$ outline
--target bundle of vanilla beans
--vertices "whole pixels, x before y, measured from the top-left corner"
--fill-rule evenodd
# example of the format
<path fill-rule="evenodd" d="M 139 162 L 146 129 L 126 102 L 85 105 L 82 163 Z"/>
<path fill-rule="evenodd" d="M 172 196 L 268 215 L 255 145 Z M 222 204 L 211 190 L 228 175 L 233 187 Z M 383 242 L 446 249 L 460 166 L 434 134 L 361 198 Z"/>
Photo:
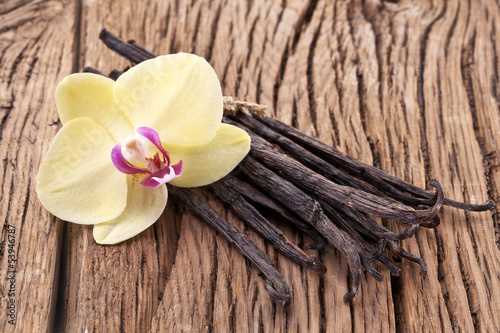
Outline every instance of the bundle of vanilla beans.
<path fill-rule="evenodd" d="M 225 122 L 240 127 L 248 132 L 252 141 L 250 153 L 239 165 L 237 170 L 209 187 L 243 222 L 251 227 L 282 254 L 318 273 L 324 274 L 327 270 L 315 256 L 307 255 L 302 249 L 288 241 L 282 232 L 262 215 L 261 211 L 271 211 L 315 240 L 312 248 L 321 249 L 327 240 L 347 258 L 352 278 L 351 290 L 343 297 L 345 301 L 351 300 L 357 292 L 362 267 L 377 280 L 381 280 L 383 275 L 372 266 L 372 261 L 378 261 L 389 270 L 392 275 L 399 275 L 400 269 L 385 255 L 389 253 L 396 262 L 404 258 L 420 264 L 422 276 L 427 273 L 427 266 L 423 259 L 400 248 L 401 241 L 414 235 L 420 227 L 435 228 L 440 222 L 438 214 L 443 204 L 469 211 L 484 211 L 494 208 L 494 203 L 490 200 L 480 205 L 461 203 L 444 197 L 443 189 L 435 179 L 431 181 L 434 192 L 422 189 L 357 160 L 285 124 L 261 114 L 262 106 L 224 97 Z M 277 270 L 270 259 L 244 234 L 233 226 L 207 205 L 197 191 L 169 186 L 168 191 L 222 235 L 259 269 L 266 278 L 265 287 L 273 299 L 283 304 L 290 303 L 290 293 L 283 277 Z M 125 42 L 103 29 L 100 35 L 101 40 L 112 50 L 136 64 L 156 56 L 132 41 Z M 374 217 L 397 220 L 409 226 L 400 233 L 392 232 L 375 220 Z M 108 75 L 115 80 L 122 72 L 115 70 Z M 83 71 L 99 73 L 96 69 L 87 68 Z"/>

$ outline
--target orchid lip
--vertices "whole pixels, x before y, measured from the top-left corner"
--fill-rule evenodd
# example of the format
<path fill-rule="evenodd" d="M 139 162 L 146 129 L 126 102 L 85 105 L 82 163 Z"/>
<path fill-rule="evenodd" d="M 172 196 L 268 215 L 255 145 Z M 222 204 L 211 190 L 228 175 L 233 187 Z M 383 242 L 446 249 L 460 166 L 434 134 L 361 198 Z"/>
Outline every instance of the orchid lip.
<path fill-rule="evenodd" d="M 160 186 L 178 177 L 182 174 L 182 161 L 181 161 L 175 165 L 163 169 L 151 174 L 144 179 L 141 183 L 144 186 L 155 188 Z"/>
<path fill-rule="evenodd" d="M 123 173 L 132 175 L 143 174 L 150 174 L 140 183 L 144 186 L 152 188 L 158 187 L 178 177 L 182 174 L 182 161 L 171 167 L 171 161 L 168 153 L 162 145 L 158 132 L 150 127 L 143 126 L 136 129 L 136 133 L 140 135 L 154 145 L 158 151 L 152 157 L 148 156 L 146 147 L 147 143 L 142 139 L 134 137 L 128 138 L 125 142 L 125 149 L 120 142 L 114 146 L 111 152 L 111 159 L 116 168 Z M 147 168 L 135 166 L 129 159 L 137 160 L 144 164 Z M 124 148 L 129 158 L 128 160 L 123 154 Z"/>

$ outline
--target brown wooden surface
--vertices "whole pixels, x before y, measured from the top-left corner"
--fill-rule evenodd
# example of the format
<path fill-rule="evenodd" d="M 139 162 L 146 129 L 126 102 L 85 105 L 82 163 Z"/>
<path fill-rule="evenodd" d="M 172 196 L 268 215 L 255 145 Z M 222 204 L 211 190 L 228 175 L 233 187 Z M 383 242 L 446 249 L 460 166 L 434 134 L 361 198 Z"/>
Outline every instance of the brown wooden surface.
<path fill-rule="evenodd" d="M 93 1 L 50 1 L 6 0 L 0 2 L 0 218 L 3 224 L 0 242 L 0 331 L 131 332 L 338 332 L 342 331 L 425 332 L 500 332 L 500 280 L 499 217 L 497 212 L 467 213 L 446 207 L 442 213 L 442 224 L 435 230 L 420 230 L 414 239 L 404 241 L 404 248 L 424 258 L 429 266 L 428 275 L 420 278 L 418 265 L 401 262 L 401 276 L 391 278 L 385 270 L 383 283 L 364 275 L 357 297 L 349 304 L 341 301 L 350 283 L 346 261 L 330 246 L 318 253 L 329 272 L 321 278 L 278 254 L 251 231 L 246 231 L 259 247 L 268 253 L 289 284 L 293 300 L 287 308 L 272 303 L 256 270 L 236 250 L 195 217 L 171 203 L 159 222 L 136 238 L 116 246 L 98 246 L 93 240 L 91 227 L 67 224 L 54 218 L 42 208 L 36 197 L 34 176 L 59 126 L 54 99 L 54 88 L 63 77 L 88 65 L 105 72 L 129 65 L 99 42 L 98 33 L 104 27 L 125 39 L 133 39 L 157 54 L 192 52 L 204 57 L 214 66 L 226 94 L 271 106 L 268 115 L 282 120 L 366 162 L 423 187 L 436 176 L 450 198 L 481 203 L 489 197 L 500 203 L 499 106 L 500 4 L 495 0 L 447 1 L 430 0 L 270 1 L 163 1 L 159 0 Z M 14 249 L 17 256 L 15 279 L 16 325 L 8 324 L 7 307 L 9 300 L 8 225 L 15 226 Z M 244 225 L 211 197 L 211 205 L 243 231 Z M 289 239 L 302 245 L 309 239 L 280 224 Z M 395 230 L 402 228 L 394 221 L 382 221 Z"/>

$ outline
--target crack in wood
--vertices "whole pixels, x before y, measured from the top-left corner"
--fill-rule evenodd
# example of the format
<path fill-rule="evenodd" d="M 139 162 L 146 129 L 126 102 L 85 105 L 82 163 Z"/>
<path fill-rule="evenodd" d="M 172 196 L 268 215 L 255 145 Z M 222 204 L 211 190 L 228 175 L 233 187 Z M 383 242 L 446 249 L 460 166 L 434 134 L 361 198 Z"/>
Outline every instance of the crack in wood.
<path fill-rule="evenodd" d="M 210 39 L 209 46 L 207 53 L 206 60 L 209 62 L 213 61 L 212 60 L 214 46 L 217 34 L 219 23 L 221 17 L 222 9 L 222 4 L 220 4 L 217 9 L 215 17 L 211 25 Z"/>
<path fill-rule="evenodd" d="M 307 80 L 307 93 L 309 104 L 309 113 L 311 117 L 311 121 L 313 125 L 315 132 L 314 136 L 318 136 L 317 113 L 317 106 L 315 93 L 314 80 L 314 58 L 315 50 L 321 30 L 323 20 L 321 18 L 319 25 L 315 30 L 309 47 L 307 58 L 307 70 L 306 74 Z M 324 9 L 321 16 L 322 18 L 324 15 Z"/>

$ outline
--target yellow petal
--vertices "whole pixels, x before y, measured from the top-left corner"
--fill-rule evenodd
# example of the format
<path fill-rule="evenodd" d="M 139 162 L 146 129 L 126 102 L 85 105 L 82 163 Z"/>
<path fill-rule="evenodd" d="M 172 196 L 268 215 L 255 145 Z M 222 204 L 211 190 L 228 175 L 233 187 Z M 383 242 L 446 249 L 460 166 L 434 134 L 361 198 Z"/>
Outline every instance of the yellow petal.
<path fill-rule="evenodd" d="M 127 176 L 128 184 L 128 191 L 127 206 L 121 215 L 114 219 L 106 222 L 94 225 L 93 234 L 97 243 L 102 244 L 115 244 L 135 236 L 146 229 L 154 223 L 155 223 L 162 213 L 167 203 L 167 191 L 166 186 L 161 186 L 157 188 L 149 188 L 141 185 L 139 178 L 132 176 Z"/>
<path fill-rule="evenodd" d="M 176 164 L 179 160 L 183 160 L 183 168 L 181 176 L 171 181 L 170 184 L 181 187 L 194 187 L 207 185 L 220 179 L 232 171 L 247 154 L 250 149 L 250 138 L 246 132 L 234 126 L 222 123 L 215 138 L 205 145 L 197 146 L 180 146 L 164 144 L 164 146 L 171 158 L 172 164 Z"/>
<path fill-rule="evenodd" d="M 92 119 L 109 132 L 116 142 L 121 141 L 130 136 L 134 136 L 134 129 L 132 124 L 115 102 L 113 96 L 113 91 L 114 81 L 110 79 L 100 75 L 88 73 L 78 73 L 67 76 L 58 86 L 56 92 L 56 102 L 60 118 L 63 125 L 76 118 L 87 117 Z"/>
<path fill-rule="evenodd" d="M 114 88 L 114 97 L 120 107 L 130 119 L 136 128 L 140 126 L 147 126 L 156 129 L 159 133 L 162 141 L 177 145 L 199 145 L 207 143 L 214 137 L 222 118 L 222 94 L 220 84 L 212 67 L 203 58 L 190 54 L 180 53 L 178 54 L 161 56 L 141 63 L 130 69 L 118 78 Z"/>
<path fill-rule="evenodd" d="M 118 171 L 112 163 L 110 155 L 114 142 L 107 132 L 95 122 L 88 118 L 79 118 L 69 122 L 59 131 L 41 165 L 36 179 L 38 196 L 43 206 L 54 215 L 64 220 L 82 224 L 94 224 L 112 219 L 120 215 L 125 208 L 127 195 L 127 188 L 126 175 Z"/>

